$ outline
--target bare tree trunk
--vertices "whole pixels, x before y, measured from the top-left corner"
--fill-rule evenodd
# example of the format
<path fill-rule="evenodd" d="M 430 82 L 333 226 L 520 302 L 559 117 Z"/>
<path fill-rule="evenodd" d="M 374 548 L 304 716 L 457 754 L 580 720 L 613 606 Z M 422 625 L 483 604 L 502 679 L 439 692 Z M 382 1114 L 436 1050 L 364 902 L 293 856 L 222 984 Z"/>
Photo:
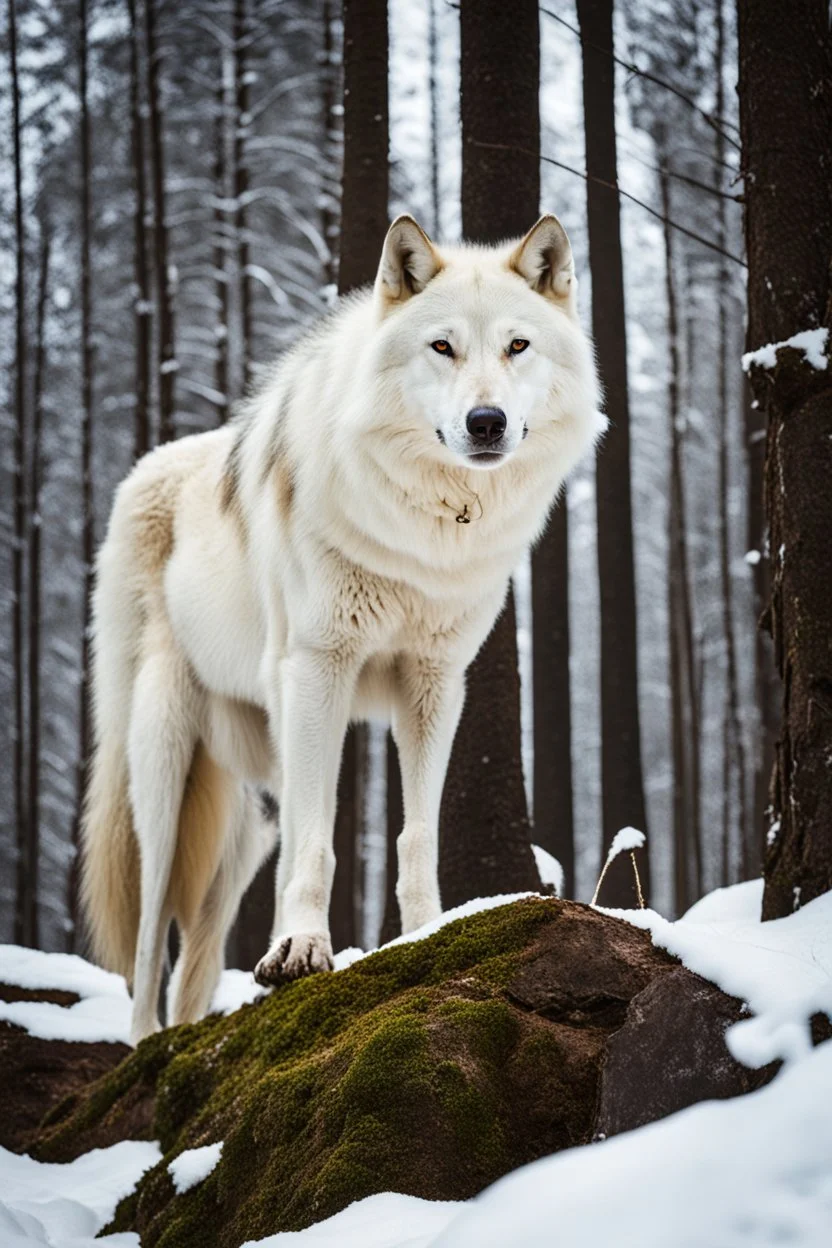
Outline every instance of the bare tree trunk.
<path fill-rule="evenodd" d="M 248 43 L 250 38 L 246 0 L 234 0 L 234 76 L 235 98 L 234 167 L 235 222 L 238 270 L 243 391 L 247 390 L 251 381 L 252 327 L 252 304 L 249 271 L 249 251 L 247 197 L 249 189 L 249 174 L 247 162 L 246 141 L 249 124 L 249 90 L 247 65 Z"/>
<path fill-rule="evenodd" d="M 401 776 L 397 751 L 391 732 L 387 733 L 386 770 L 386 802 L 387 848 L 385 884 L 385 904 L 379 943 L 385 943 L 401 934 L 401 920 L 396 892 L 397 874 L 397 839 L 403 828 L 403 800 Z"/>
<path fill-rule="evenodd" d="M 689 559 L 686 526 L 686 506 L 680 423 L 680 367 L 678 303 L 676 290 L 671 218 L 670 170 L 667 165 L 667 148 L 663 142 L 661 149 L 660 189 L 664 224 L 665 273 L 670 371 L 668 390 L 668 406 L 670 441 L 670 485 L 668 563 L 672 738 L 674 773 L 674 861 L 676 914 L 682 914 L 702 892 L 700 806 L 700 729 L 699 696 L 696 681 Z"/>
<path fill-rule="evenodd" d="M 14 0 L 9 0 L 8 19 L 12 108 L 16 277 L 15 286 L 15 414 L 13 456 L 14 490 L 14 532 L 12 552 L 12 660 L 14 688 L 11 765 L 13 778 L 17 849 L 17 860 L 14 938 L 17 944 L 32 944 L 31 917 L 35 899 L 29 820 L 26 807 L 23 744 L 25 732 L 23 671 L 23 606 L 25 503 L 26 360 L 25 245 L 23 210 L 20 103 L 17 49 L 17 18 Z"/>
<path fill-rule="evenodd" d="M 226 212 L 223 205 L 228 193 L 226 174 L 226 123 L 227 119 L 224 80 L 224 53 L 219 51 L 219 79 L 215 101 L 216 111 L 214 131 L 215 158 L 214 163 L 214 186 L 215 202 L 213 227 L 214 231 L 213 263 L 217 312 L 214 331 L 215 342 L 214 387 L 221 399 L 217 404 L 219 424 L 225 423 L 230 413 L 228 364 L 229 328 L 229 300 L 227 255 L 228 237 Z"/>
<path fill-rule="evenodd" d="M 28 712 L 28 799 L 27 806 L 29 825 L 29 900 L 27 919 L 28 943 L 35 947 L 39 945 L 38 900 L 40 825 L 40 736 L 41 702 L 40 696 L 41 628 L 41 511 L 42 452 L 41 438 L 46 357 L 45 330 L 51 246 L 51 228 L 44 210 L 41 214 L 41 226 L 38 289 L 36 315 L 30 458 L 29 579 Z"/>
<path fill-rule="evenodd" d="M 335 111 L 337 78 L 334 51 L 332 6 L 329 0 L 324 0 L 322 16 L 323 35 L 321 56 L 322 160 L 321 187 L 321 231 L 328 250 L 328 257 L 324 269 L 323 277 L 325 285 L 332 286 L 337 280 L 337 254 L 336 250 L 338 230 L 337 195 L 337 135 L 335 123 Z"/>
<path fill-rule="evenodd" d="M 70 871 L 68 904 L 69 918 L 67 941 L 69 950 L 74 949 L 77 937 L 78 891 L 78 854 L 87 762 L 90 743 L 90 711 L 89 688 L 91 604 L 94 551 L 94 514 L 92 473 L 93 365 L 91 267 L 91 239 L 92 227 L 91 194 L 92 165 L 88 88 L 89 73 L 88 24 L 88 0 L 79 0 L 79 81 L 81 186 L 80 224 L 81 240 L 80 272 L 81 308 L 81 431 L 82 561 L 83 627 L 81 642 L 79 740 L 76 810 L 73 828 L 73 863 Z"/>
<path fill-rule="evenodd" d="M 542 539 L 532 556 L 532 632 L 534 732 L 534 841 L 558 859 L 564 871 L 564 896 L 573 897 L 575 860 L 571 744 L 570 647 L 568 570 L 568 509 L 565 490 Z"/>
<path fill-rule="evenodd" d="M 429 72 L 430 134 L 430 170 L 432 225 L 433 237 L 439 237 L 441 231 L 440 210 L 439 157 L 439 107 L 437 73 L 438 63 L 438 44 L 436 0 L 429 0 L 428 66 Z"/>
<path fill-rule="evenodd" d="M 159 442 L 163 443 L 175 437 L 174 414 L 174 382 L 178 365 L 175 355 L 174 272 L 169 260 L 168 233 L 165 196 L 165 165 L 164 132 L 159 79 L 160 54 L 156 31 L 156 16 L 159 0 L 145 0 L 149 113 L 150 117 L 154 214 L 154 246 L 157 299 L 158 343 Z"/>
<path fill-rule="evenodd" d="M 776 662 L 782 681 L 782 721 L 771 791 L 773 822 L 765 864 L 764 919 L 782 916 L 832 887 L 832 631 L 832 580 L 829 575 L 829 536 L 832 530 L 832 368 L 814 369 L 799 350 L 780 350 L 775 367 L 751 366 L 750 379 L 755 399 L 767 416 L 766 503 L 773 563 L 770 615 Z M 826 0 L 796 0 L 786 7 L 738 0 L 740 116 L 745 184 L 749 314 L 747 343 L 750 350 L 814 328 L 826 329 L 826 352 L 832 323 L 832 282 L 829 262 L 832 252 L 832 44 Z"/>
<path fill-rule="evenodd" d="M 583 89 L 586 143 L 588 237 L 593 291 L 593 326 L 597 355 L 611 428 L 597 462 L 597 506 L 601 631 L 602 806 L 604 851 L 620 827 L 631 825 L 647 832 L 639 723 L 636 610 L 631 485 L 630 438 L 624 292 L 620 229 L 620 207 L 617 180 L 613 43 L 613 0 L 577 0 L 583 57 Z M 623 854 L 609 873 L 604 895 L 605 904 L 623 906 L 636 904 L 633 874 Z M 649 855 L 644 855 L 643 884 L 649 897 Z"/>
<path fill-rule="evenodd" d="M 482 895 L 541 888 L 532 850 L 521 757 L 520 696 L 514 599 L 510 587 L 506 606 L 468 672 L 466 700 L 445 783 L 440 820 L 440 889 L 445 907 Z M 539 213 L 539 26 L 536 0 L 521 0 L 509 7 L 495 0 L 461 0 L 462 228 L 466 240 L 486 244 L 524 234 Z"/>
<path fill-rule="evenodd" d="M 136 0 L 127 0 L 130 29 L 130 96 L 131 118 L 131 155 L 133 168 L 135 197 L 134 208 L 134 255 L 136 356 L 134 458 L 138 459 L 150 449 L 150 377 L 152 341 L 151 332 L 151 298 L 146 224 L 147 206 L 144 131 L 141 97 L 139 35 L 136 11 Z"/>
<path fill-rule="evenodd" d="M 387 0 L 344 0 L 344 138 L 338 290 L 341 295 L 374 280 L 388 220 L 388 25 Z M 352 726 L 346 736 L 340 773 L 335 833 L 336 874 L 330 913 L 334 949 L 356 943 L 359 927 L 356 923 L 356 880 L 361 874 L 358 863 L 363 832 L 363 769 L 366 759 L 366 728 Z"/>

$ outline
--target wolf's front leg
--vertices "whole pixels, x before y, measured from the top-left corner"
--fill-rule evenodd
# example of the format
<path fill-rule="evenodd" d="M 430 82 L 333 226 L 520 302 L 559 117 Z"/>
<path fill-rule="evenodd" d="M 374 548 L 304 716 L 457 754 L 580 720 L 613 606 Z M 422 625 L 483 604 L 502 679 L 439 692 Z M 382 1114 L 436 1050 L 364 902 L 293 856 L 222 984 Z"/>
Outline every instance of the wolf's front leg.
<path fill-rule="evenodd" d="M 278 904 L 271 946 L 254 971 L 261 984 L 280 984 L 315 972 L 332 969 L 332 949 L 329 931 L 329 904 L 335 865 L 333 833 L 339 766 L 357 672 L 356 665 L 341 651 L 334 653 L 309 647 L 294 651 L 281 665 L 281 743 L 283 783 L 280 805 L 281 843 L 277 880 Z"/>
<path fill-rule="evenodd" d="M 395 727 L 395 734 L 400 760 L 405 821 L 403 830 L 398 839 L 398 879 L 396 891 L 401 914 L 403 932 L 409 932 L 436 918 L 441 912 L 438 878 L 438 829 L 441 798 L 450 755 L 464 700 L 464 671 L 422 659 L 408 658 L 403 661 Z"/>

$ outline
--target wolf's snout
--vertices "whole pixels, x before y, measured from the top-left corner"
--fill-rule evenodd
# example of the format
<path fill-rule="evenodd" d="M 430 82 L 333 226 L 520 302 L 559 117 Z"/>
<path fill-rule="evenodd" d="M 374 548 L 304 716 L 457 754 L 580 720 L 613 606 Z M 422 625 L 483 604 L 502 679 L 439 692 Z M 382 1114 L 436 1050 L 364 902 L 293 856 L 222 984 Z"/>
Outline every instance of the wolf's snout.
<path fill-rule="evenodd" d="M 467 416 L 466 423 L 468 431 L 477 442 L 486 445 L 490 445 L 498 441 L 505 432 L 507 422 L 505 414 L 500 408 L 483 406 L 471 409 Z"/>

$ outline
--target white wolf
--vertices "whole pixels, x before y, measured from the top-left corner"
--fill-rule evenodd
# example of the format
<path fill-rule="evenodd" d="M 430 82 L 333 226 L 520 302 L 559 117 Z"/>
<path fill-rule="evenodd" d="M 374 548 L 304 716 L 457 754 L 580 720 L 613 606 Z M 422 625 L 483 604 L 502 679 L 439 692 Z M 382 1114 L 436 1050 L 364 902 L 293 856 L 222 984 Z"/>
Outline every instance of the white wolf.
<path fill-rule="evenodd" d="M 181 951 L 169 985 L 169 1021 L 194 1020 L 207 1010 L 222 964 L 224 942 L 242 894 L 276 836 L 257 811 L 254 787 L 269 787 L 279 798 L 281 838 L 272 944 L 256 968 L 259 981 L 275 984 L 332 966 L 328 911 L 334 867 L 333 826 L 341 746 L 349 720 L 380 716 L 391 723 L 400 756 L 406 821 L 398 843 L 398 898 L 405 932 L 438 916 L 437 835 L 441 790 L 464 695 L 464 674 L 502 608 L 511 571 L 542 528 L 564 477 L 603 429 L 592 348 L 579 323 L 571 246 L 557 218 L 545 215 L 521 242 L 495 247 L 436 247 L 411 217 L 402 216 L 388 230 L 374 288 L 351 297 L 291 350 L 230 426 L 160 447 L 142 460 L 119 489 L 98 563 L 94 607 L 94 755 L 84 828 L 83 892 L 96 954 L 134 983 L 133 1040 L 155 1031 L 166 933 L 172 917 L 180 928 Z"/>

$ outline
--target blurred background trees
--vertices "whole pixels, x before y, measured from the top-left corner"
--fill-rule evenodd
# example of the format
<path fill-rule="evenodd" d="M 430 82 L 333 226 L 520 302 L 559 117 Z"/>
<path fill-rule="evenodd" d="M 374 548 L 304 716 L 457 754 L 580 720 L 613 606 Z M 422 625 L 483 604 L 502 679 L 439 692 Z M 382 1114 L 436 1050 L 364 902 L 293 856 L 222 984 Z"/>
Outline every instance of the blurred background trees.
<path fill-rule="evenodd" d="M 0 349 L 3 367 L 0 695 L 9 709 L 0 761 L 0 938 L 72 949 L 74 833 L 83 774 L 86 592 L 91 547 L 101 538 L 115 486 L 146 447 L 224 422 L 247 386 L 341 292 L 372 279 L 387 219 L 408 210 L 436 237 L 491 239 L 526 231 L 541 208 L 559 214 L 574 245 L 585 325 L 595 332 L 612 423 L 599 459 L 580 466 L 539 549 L 517 572 L 509 606 L 471 676 L 471 699 L 446 790 L 442 824 L 445 900 L 534 885 L 552 871 L 532 843 L 563 861 L 568 894 L 589 899 L 608 840 L 625 823 L 649 830 L 650 901 L 665 913 L 682 911 L 704 891 L 759 871 L 778 702 L 770 642 L 754 627 L 766 601 L 769 563 L 762 500 L 764 416 L 743 385 L 744 270 L 735 16 L 724 0 L 689 6 L 674 0 L 552 0 L 519 18 L 517 6 L 399 0 L 180 0 L 8 0 L 0 21 Z M 338 944 L 368 944 L 395 931 L 394 844 L 401 817 L 394 753 L 381 727 L 353 734 L 343 765 L 334 919 Z M 243 905 L 230 960 L 250 966 L 270 921 L 271 883 L 264 874 Z M 607 903 L 630 901 L 630 879 L 610 874 Z"/>

